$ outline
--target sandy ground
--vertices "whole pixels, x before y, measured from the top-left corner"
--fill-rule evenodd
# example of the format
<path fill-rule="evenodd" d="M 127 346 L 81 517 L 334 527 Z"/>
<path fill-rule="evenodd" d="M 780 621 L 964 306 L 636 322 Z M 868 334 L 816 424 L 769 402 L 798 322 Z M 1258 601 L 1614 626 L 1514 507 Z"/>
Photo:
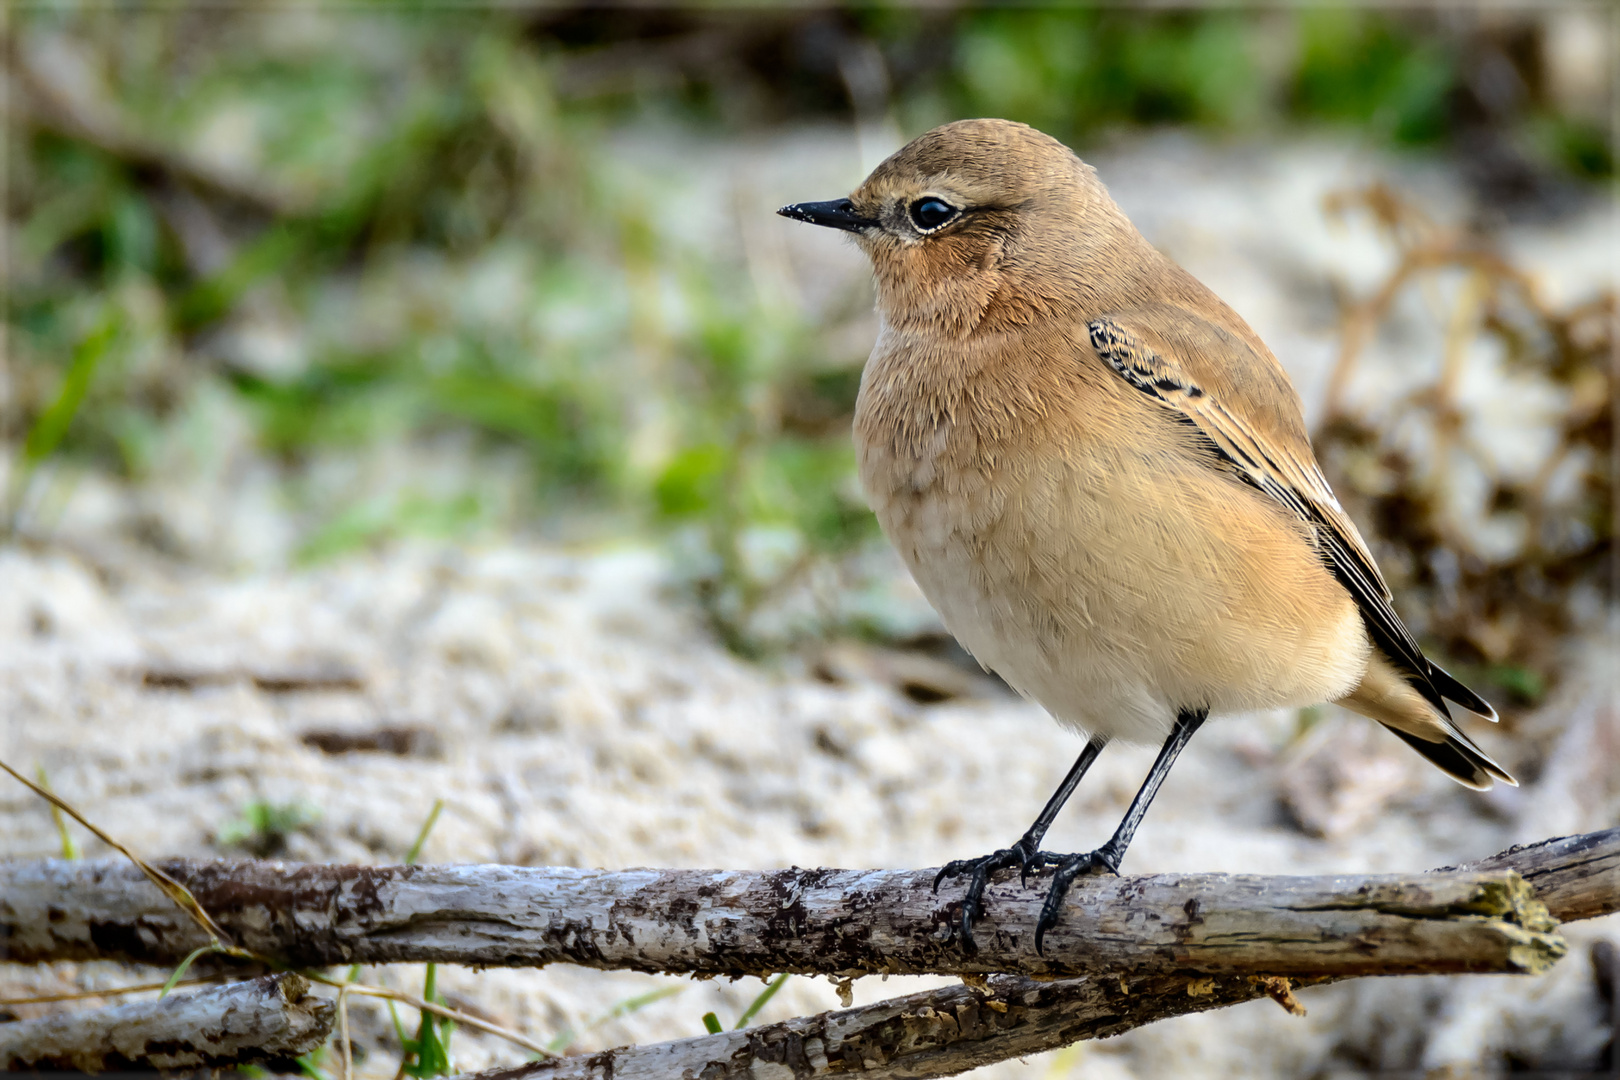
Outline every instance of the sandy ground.
<path fill-rule="evenodd" d="M 993 690 L 920 706 L 882 675 L 881 655 L 843 653 L 827 663 L 845 682 L 743 664 L 712 644 L 663 589 L 659 558 L 636 550 L 582 557 L 513 546 L 479 551 L 406 551 L 313 573 L 221 580 L 14 548 L 0 556 L 0 706 L 6 718 L 0 753 L 25 768 L 43 764 L 56 788 L 143 853 L 211 854 L 219 831 L 252 799 L 312 807 L 319 820 L 289 838 L 288 858 L 397 862 L 438 797 L 448 803 L 423 859 L 601 866 L 924 866 L 1001 845 L 1019 834 L 1078 746 L 1032 706 Z M 1300 740 L 1291 714 L 1213 722 L 1185 755 L 1130 852 L 1127 869 L 1301 872 L 1418 870 L 1492 852 L 1510 843 L 1612 823 L 1620 806 L 1614 713 L 1603 693 L 1590 689 L 1554 706 L 1568 721 L 1538 782 L 1483 797 L 1455 786 L 1356 718 L 1332 716 Z M 1400 1068 L 1517 1060 L 1549 1065 L 1589 1061 L 1605 1036 L 1585 943 L 1620 929 L 1615 918 L 1571 928 L 1572 956 L 1544 979 L 1394 980 L 1306 992 L 1310 1018 L 1296 1021 L 1268 1002 L 1166 1023 L 1081 1050 L 1082 1074 L 1308 1076 L 1373 1066 Z M 572 1027 L 584 1048 L 697 1034 L 704 1011 L 737 1016 L 759 986 L 698 983 L 627 1018 L 587 1028 L 616 1003 L 673 980 L 557 969 L 549 972 L 449 972 L 440 985 L 505 1022 L 547 1037 Z M 1052 834 L 1055 849 L 1090 847 L 1110 830 L 1153 755 L 1145 748 L 1108 751 Z M 41 858 L 59 849 L 49 814 L 25 791 L 0 788 L 0 854 Z M 1286 813 L 1278 794 L 1303 776 L 1331 792 L 1341 815 L 1327 840 L 1307 837 Z M 413 728 L 403 752 L 323 752 L 315 735 Z M 836 1006 L 831 985 L 798 977 L 764 1011 L 765 1020 Z M 466 1069 L 519 1056 L 501 1044 L 458 1035 L 455 1061 Z M 4 970 L 5 994 L 108 972 Z M 355 676 L 354 690 L 282 692 L 264 687 L 333 671 Z M 1074 1055 L 986 1069 L 984 1076 L 1065 1075 Z M 856 989 L 865 1000 L 910 989 L 916 980 L 863 980 Z M 1485 745 L 1512 762 L 1515 748 L 1483 731 Z M 375 1014 L 361 1030 L 376 1040 L 384 1024 Z M 393 1072 L 385 1050 L 366 1071 Z"/>
<path fill-rule="evenodd" d="M 1020 834 L 1079 748 L 1078 740 L 991 683 L 934 672 L 957 696 L 926 706 L 904 693 L 903 660 L 854 647 L 766 666 L 743 663 L 712 642 L 671 584 L 671 566 L 652 548 L 569 551 L 508 538 L 468 550 L 408 546 L 311 571 L 287 572 L 257 473 L 178 483 L 171 502 L 223 554 L 211 567 L 163 561 L 125 539 L 133 513 L 164 505 L 162 491 L 134 497 L 88 481 L 61 512 L 53 541 L 0 548 L 0 755 L 21 768 L 45 767 L 55 788 L 142 853 L 217 855 L 221 834 L 252 800 L 309 807 L 315 820 L 289 837 L 287 858 L 391 863 L 401 858 L 437 798 L 447 802 L 423 860 L 626 867 L 925 866 L 1002 846 Z M 1130 851 L 1126 871 L 1409 872 L 1485 855 L 1511 844 L 1620 821 L 1620 736 L 1605 644 L 1582 646 L 1560 696 L 1517 725 L 1518 739 L 1475 731 L 1490 752 L 1527 770 L 1525 787 L 1477 795 L 1453 785 L 1368 723 L 1330 709 L 1309 731 L 1293 713 L 1225 719 L 1209 724 L 1182 759 Z M 1589 1066 L 1608 1036 L 1587 949 L 1596 938 L 1620 938 L 1620 919 L 1571 926 L 1571 955 L 1546 977 L 1374 980 L 1302 993 L 1311 1015 L 1296 1020 L 1268 1001 L 1155 1025 L 1120 1038 L 979 1071 L 988 1077 L 1323 1076 Z M 1154 238 L 1237 305 L 1282 355 L 1312 408 L 1333 348 L 1333 283 L 1368 288 L 1388 263 L 1374 241 L 1322 219 L 1321 194 L 1381 174 L 1445 201 L 1445 176 L 1341 147 L 1301 146 L 1266 155 L 1169 139 L 1094 154 L 1122 202 Z M 704 1012 L 735 1018 L 760 987 L 559 969 L 443 973 L 451 997 L 544 1039 L 571 1030 L 580 1049 L 700 1034 Z M 836 195 L 859 178 L 853 148 L 828 154 L 826 140 L 733 150 L 736 159 L 772 163 L 744 176 L 747 196 L 763 206 Z M 811 307 L 860 275 L 858 254 L 806 229 L 734 237 Z M 1055 850 L 1090 848 L 1110 832 L 1154 755 L 1152 747 L 1106 752 L 1049 837 Z M 1613 217 L 1598 207 L 1587 218 L 1511 238 L 1557 292 L 1612 275 Z M 0 857 L 36 859 L 59 851 L 49 813 L 21 788 L 0 786 Z M 0 996 L 129 979 L 129 973 L 90 965 L 39 970 L 0 966 Z M 837 1006 L 830 983 L 795 977 L 760 1015 L 763 1022 Z M 356 1010 L 367 1076 L 394 1074 L 386 1014 Z M 514 1048 L 458 1031 L 452 1049 L 458 1069 L 522 1060 Z M 625 148 L 625 161 L 679 184 L 683 159 L 648 141 Z M 911 619 L 928 617 L 892 562 L 888 596 Z M 925 981 L 864 979 L 855 988 L 862 1002 L 911 990 Z M 679 991 L 623 1017 L 601 1020 L 614 1005 L 668 984 Z M 346 689 L 287 691 L 282 684 L 325 673 L 352 676 Z M 328 753 L 335 732 L 393 748 Z M 421 973 L 402 967 L 366 976 L 415 988 Z M 1165 177 L 1200 174 L 1196 197 Z M 1367 365 L 1367 394 L 1393 363 Z"/>

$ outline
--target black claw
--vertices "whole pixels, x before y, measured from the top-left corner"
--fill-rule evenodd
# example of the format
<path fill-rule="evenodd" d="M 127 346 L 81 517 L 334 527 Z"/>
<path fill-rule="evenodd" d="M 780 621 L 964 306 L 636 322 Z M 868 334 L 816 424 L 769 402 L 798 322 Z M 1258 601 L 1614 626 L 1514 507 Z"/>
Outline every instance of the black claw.
<path fill-rule="evenodd" d="M 976 871 L 970 882 L 967 893 L 964 897 L 962 904 L 960 923 L 961 945 L 964 953 L 970 955 L 976 953 L 977 949 L 972 930 L 972 923 L 978 916 L 982 907 L 980 900 L 982 893 L 981 874 Z"/>
<path fill-rule="evenodd" d="M 977 859 L 954 860 L 941 867 L 933 881 L 933 891 L 937 894 L 940 884 L 948 878 L 953 878 L 974 870 L 980 863 L 994 858 L 1001 852 Z"/>
<path fill-rule="evenodd" d="M 1037 875 L 1049 866 L 1055 866 L 1061 861 L 1061 857 L 1039 850 L 1035 850 L 1027 854 L 1020 866 L 1020 877 L 1021 885 L 1027 886 L 1028 876 Z"/>
<path fill-rule="evenodd" d="M 935 893 L 943 880 L 967 874 L 969 879 L 962 903 L 960 928 L 963 951 L 971 955 L 977 950 L 972 931 L 972 924 L 983 912 L 982 897 L 992 875 L 1001 870 L 1016 865 L 1021 869 L 1021 882 L 1026 881 L 1031 868 L 1038 870 L 1044 863 L 1043 853 L 1029 851 L 1032 846 L 1025 837 L 1013 846 L 976 859 L 955 860 L 941 868 L 934 881 Z"/>
<path fill-rule="evenodd" d="M 1035 934 L 1035 951 L 1042 956 L 1044 933 L 1058 922 L 1063 902 L 1074 879 L 1082 873 L 1103 872 L 1116 875 L 1119 860 L 1110 847 L 1106 845 L 1096 851 L 1055 859 L 1051 855 L 1044 858 L 1057 864 L 1057 868 L 1037 922 Z"/>
<path fill-rule="evenodd" d="M 1035 930 L 1035 949 L 1038 955 L 1043 955 L 1043 945 L 1045 932 L 1056 924 L 1063 900 L 1073 879 L 1090 861 L 1089 853 L 1085 855 L 1072 856 L 1062 861 L 1059 865 L 1042 906 Z"/>

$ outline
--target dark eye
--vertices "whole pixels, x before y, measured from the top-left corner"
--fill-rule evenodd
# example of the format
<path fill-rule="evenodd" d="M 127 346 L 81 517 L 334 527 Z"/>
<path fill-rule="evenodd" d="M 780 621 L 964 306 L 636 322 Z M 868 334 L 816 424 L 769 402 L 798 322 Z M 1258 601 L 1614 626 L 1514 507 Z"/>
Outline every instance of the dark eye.
<path fill-rule="evenodd" d="M 913 203 L 909 211 L 911 219 L 920 230 L 929 231 L 939 228 L 954 218 L 959 212 L 956 208 L 935 197 L 925 197 Z"/>

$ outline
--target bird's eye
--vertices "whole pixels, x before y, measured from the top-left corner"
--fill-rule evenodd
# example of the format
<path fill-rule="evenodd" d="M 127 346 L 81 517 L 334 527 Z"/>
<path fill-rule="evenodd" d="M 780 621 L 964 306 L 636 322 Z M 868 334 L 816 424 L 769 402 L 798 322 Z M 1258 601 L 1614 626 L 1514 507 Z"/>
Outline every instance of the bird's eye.
<path fill-rule="evenodd" d="M 944 225 L 958 215 L 958 209 L 935 197 L 926 197 L 913 202 L 909 211 L 911 219 L 918 229 L 924 231 L 931 231 Z"/>

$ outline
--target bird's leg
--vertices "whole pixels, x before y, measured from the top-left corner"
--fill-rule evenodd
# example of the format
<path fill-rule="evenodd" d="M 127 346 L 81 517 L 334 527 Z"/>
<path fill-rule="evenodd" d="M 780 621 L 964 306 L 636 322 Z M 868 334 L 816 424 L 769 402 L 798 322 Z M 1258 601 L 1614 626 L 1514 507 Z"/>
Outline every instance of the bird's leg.
<path fill-rule="evenodd" d="M 1044 864 L 1056 864 L 1057 869 L 1037 923 L 1035 938 L 1036 951 L 1040 954 L 1045 931 L 1056 924 L 1061 906 L 1072 881 L 1082 872 L 1101 871 L 1117 873 L 1123 856 L 1137 828 L 1182 749 L 1207 718 L 1208 709 L 1182 711 L 1143 784 L 1134 798 L 1125 816 L 1108 842 L 1092 852 L 1062 857 L 1044 856 Z"/>
<path fill-rule="evenodd" d="M 962 908 L 961 923 L 962 943 L 966 951 L 973 952 L 972 923 L 982 911 L 982 896 L 990 877 L 997 872 L 1015 865 L 1019 866 L 1021 883 L 1027 881 L 1027 875 L 1058 859 L 1039 850 L 1040 842 L 1081 779 L 1106 744 L 1107 739 L 1101 736 L 1090 739 L 1033 824 L 1013 846 L 979 858 L 952 861 L 941 869 L 934 880 L 935 892 L 943 880 L 965 874 L 970 877 Z"/>

